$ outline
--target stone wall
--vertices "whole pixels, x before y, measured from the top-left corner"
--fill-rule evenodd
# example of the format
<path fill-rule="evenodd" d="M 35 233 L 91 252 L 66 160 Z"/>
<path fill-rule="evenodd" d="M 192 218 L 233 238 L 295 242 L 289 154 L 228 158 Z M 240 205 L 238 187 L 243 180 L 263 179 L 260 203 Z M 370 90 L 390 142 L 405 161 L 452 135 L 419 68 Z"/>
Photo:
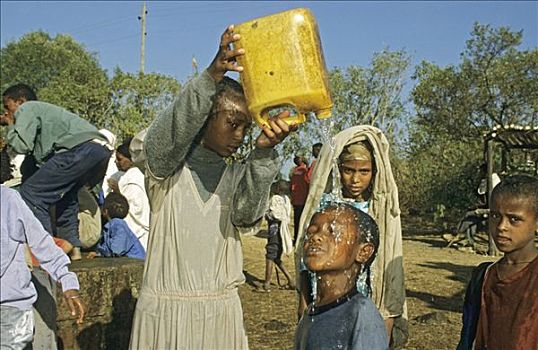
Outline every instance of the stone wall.
<path fill-rule="evenodd" d="M 91 260 L 84 260 L 72 263 L 70 270 L 77 274 L 80 284 L 80 293 L 87 310 L 84 322 L 80 327 L 72 317 L 59 287 L 57 293 L 58 309 L 57 318 L 59 349 L 84 349 L 110 349 L 119 350 L 128 348 L 132 321 L 135 306 L 142 278 L 144 262 L 140 260 L 127 258 L 98 258 Z"/>

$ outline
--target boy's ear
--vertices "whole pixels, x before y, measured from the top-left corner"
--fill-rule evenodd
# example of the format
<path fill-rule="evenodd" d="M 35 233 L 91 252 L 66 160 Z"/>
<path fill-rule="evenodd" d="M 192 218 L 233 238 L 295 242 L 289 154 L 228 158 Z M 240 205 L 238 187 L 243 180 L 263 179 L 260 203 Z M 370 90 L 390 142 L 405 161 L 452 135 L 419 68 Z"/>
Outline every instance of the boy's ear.
<path fill-rule="evenodd" d="M 355 261 L 360 263 L 362 264 L 368 261 L 374 252 L 374 245 L 370 243 L 361 243 L 359 246 L 356 257 L 355 256 Z"/>

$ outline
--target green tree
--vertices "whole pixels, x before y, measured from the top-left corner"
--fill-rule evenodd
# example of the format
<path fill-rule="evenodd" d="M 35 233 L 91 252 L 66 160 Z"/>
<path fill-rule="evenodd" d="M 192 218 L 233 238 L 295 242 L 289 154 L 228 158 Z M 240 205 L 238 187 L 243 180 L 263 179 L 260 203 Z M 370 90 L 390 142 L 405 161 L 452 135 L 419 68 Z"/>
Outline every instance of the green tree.
<path fill-rule="evenodd" d="M 464 215 L 465 208 L 477 202 L 476 189 L 482 175 L 478 169 L 481 163 L 485 161 L 483 135 L 495 125 L 506 127 L 512 124 L 525 125 L 535 125 L 538 105 L 538 49 L 518 50 L 524 33 L 512 31 L 505 27 L 496 28 L 486 25 L 475 23 L 459 64 L 441 67 L 429 62 L 422 62 L 416 69 L 414 77 L 418 82 L 411 93 L 417 115 L 410 125 L 408 154 L 405 173 L 408 177 L 403 192 L 408 196 L 407 201 L 430 209 L 439 203 Z"/>
<path fill-rule="evenodd" d="M 404 123 L 407 116 L 406 103 L 402 94 L 406 79 L 406 74 L 410 64 L 410 56 L 403 50 L 391 51 L 387 48 L 374 54 L 369 67 L 351 66 L 344 68 L 336 67 L 329 72 L 329 79 L 332 99 L 334 103 L 333 114 L 329 119 L 319 120 L 314 116 L 310 116 L 305 124 L 301 126 L 300 132 L 291 136 L 281 148 L 288 159 L 296 153 L 309 155 L 312 144 L 318 142 L 327 143 L 336 133 L 351 126 L 365 124 L 376 126 L 386 132 L 389 137 Z"/>
<path fill-rule="evenodd" d="M 174 78 L 155 73 L 145 74 L 139 73 L 133 74 L 124 72 L 120 69 L 116 67 L 111 83 L 112 109 L 104 125 L 106 128 L 123 137 L 135 134 L 148 126 L 158 113 L 171 105 L 180 88 L 179 82 Z"/>
<path fill-rule="evenodd" d="M 517 47 L 522 43 L 522 32 L 514 32 L 505 27 L 495 29 L 490 26 L 476 23 L 462 55 L 462 60 L 459 65 L 442 68 L 428 62 L 421 63 L 417 69 L 414 77 L 418 82 L 412 93 L 413 99 L 417 113 L 417 123 L 426 127 L 432 132 L 443 132 L 452 139 L 476 139 L 495 125 L 506 126 L 513 124 L 527 125 L 536 123 L 536 115 L 538 108 L 538 49 L 518 51 Z"/>
<path fill-rule="evenodd" d="M 0 50 L 1 86 L 3 90 L 16 83 L 24 83 L 34 88 L 40 100 L 59 105 L 75 113 L 97 125 L 102 124 L 105 112 L 109 106 L 109 100 L 108 79 L 105 71 L 100 66 L 94 54 L 90 53 L 70 36 L 60 34 L 53 38 L 43 31 L 39 31 L 26 34 L 16 41 L 10 42 Z"/>

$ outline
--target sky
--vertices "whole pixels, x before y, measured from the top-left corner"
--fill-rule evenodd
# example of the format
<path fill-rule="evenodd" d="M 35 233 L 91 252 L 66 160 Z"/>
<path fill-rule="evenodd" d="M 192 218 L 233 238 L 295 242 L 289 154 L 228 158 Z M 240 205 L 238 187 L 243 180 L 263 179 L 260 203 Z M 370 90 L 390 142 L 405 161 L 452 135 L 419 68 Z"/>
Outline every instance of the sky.
<path fill-rule="evenodd" d="M 353 65 L 368 66 L 374 53 L 387 47 L 391 50 L 405 49 L 412 56 L 413 64 L 426 60 L 442 66 L 458 63 L 475 21 L 496 27 L 507 26 L 514 30 L 523 30 L 524 40 L 521 49 L 538 48 L 538 2 L 534 1 L 372 1 L 220 1 L 216 2 L 198 1 L 147 1 L 145 73 L 153 72 L 172 76 L 184 83 L 192 73 L 192 58 L 195 57 L 201 70 L 209 64 L 217 51 L 220 35 L 229 24 L 235 24 L 293 8 L 306 7 L 312 11 L 318 23 L 322 45 L 328 69 Z M 111 74 L 116 66 L 129 73 L 138 72 L 140 65 L 141 37 L 141 21 L 142 1 L 2 1 L 0 5 L 1 14 L 0 29 L 2 47 L 29 32 L 43 30 L 51 35 L 68 34 L 96 55 L 102 67 Z"/>

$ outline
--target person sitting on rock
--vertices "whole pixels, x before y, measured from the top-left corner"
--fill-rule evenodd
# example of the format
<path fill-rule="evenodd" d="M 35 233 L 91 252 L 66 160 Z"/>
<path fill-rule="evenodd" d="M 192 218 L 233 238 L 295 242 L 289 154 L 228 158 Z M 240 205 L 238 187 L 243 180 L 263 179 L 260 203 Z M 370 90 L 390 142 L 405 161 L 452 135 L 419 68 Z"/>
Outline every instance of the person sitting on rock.
<path fill-rule="evenodd" d="M 88 258 L 93 258 L 97 256 L 106 257 L 127 257 L 139 259 L 145 259 L 146 255 L 145 250 L 138 239 L 129 227 L 124 219 L 129 211 L 129 205 L 126 198 L 122 195 L 113 191 L 105 199 L 102 213 L 103 219 L 106 223 L 103 228 L 102 237 L 95 247 L 96 251 L 88 253 Z"/>

